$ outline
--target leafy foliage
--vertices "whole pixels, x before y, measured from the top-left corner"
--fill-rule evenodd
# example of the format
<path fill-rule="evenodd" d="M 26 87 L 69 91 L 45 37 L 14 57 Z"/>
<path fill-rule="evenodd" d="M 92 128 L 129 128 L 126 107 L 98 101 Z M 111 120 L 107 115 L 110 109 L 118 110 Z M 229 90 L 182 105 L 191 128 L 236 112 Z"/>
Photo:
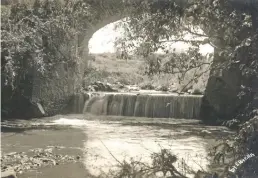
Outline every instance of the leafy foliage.
<path fill-rule="evenodd" d="M 242 125 L 242 126 L 236 139 L 237 141 L 237 145 L 236 146 L 238 147 L 239 155 L 244 155 L 247 153 L 252 153 L 256 155 L 258 154 L 257 150 L 258 144 L 257 135 L 258 137 L 258 116 L 256 115 L 251 119 Z"/>
<path fill-rule="evenodd" d="M 200 0 L 187 2 L 185 1 L 141 1 L 137 8 L 132 9 L 130 16 L 124 25 L 126 37 L 124 37 L 124 41 L 127 41 L 127 46 L 135 46 L 143 56 L 145 56 L 160 49 L 164 49 L 164 44 L 168 42 L 184 42 L 192 45 L 199 50 L 201 44 L 209 44 L 214 47 L 216 52 L 215 61 L 210 66 L 216 69 L 226 68 L 237 63 L 242 63 L 241 68 L 245 75 L 257 75 L 254 71 L 257 66 L 255 49 L 257 49 L 257 32 L 255 28 L 258 22 L 255 18 L 257 14 L 255 7 L 258 3 L 254 2 L 251 4 L 237 4 L 233 1 L 214 0 L 204 1 Z M 190 50 L 186 56 L 191 59 L 191 62 L 199 65 L 203 62 L 202 57 L 197 55 L 196 51 Z M 237 57 L 244 49 L 248 49 L 250 53 L 248 57 L 252 64 L 250 64 L 243 60 Z M 170 64 L 177 62 L 180 63 L 189 63 L 180 55 L 178 56 L 172 56 Z M 197 66 L 195 65 L 187 65 L 188 70 Z M 128 40 L 134 40 L 129 45 Z M 140 42 L 137 45 L 134 41 Z M 194 37 L 189 38 L 189 34 Z M 186 64 L 183 66 L 178 66 L 185 68 Z"/>
<path fill-rule="evenodd" d="M 89 19 L 93 19 L 90 7 L 88 4 L 82 1 L 67 1 L 63 2 L 46 0 L 44 1 L 36 0 L 32 6 L 25 4 L 16 4 L 7 7 L 9 11 L 1 16 L 2 24 L 1 28 L 2 32 L 2 44 L 1 42 L 2 51 L 1 55 L 2 59 L 2 69 L 4 76 L 4 84 L 9 85 L 16 86 L 22 78 L 24 79 L 26 75 L 34 70 L 43 73 L 50 70 L 54 66 L 59 63 L 64 63 L 71 65 L 79 59 L 78 42 L 77 38 L 81 31 L 85 29 L 90 24 L 82 23 Z"/>

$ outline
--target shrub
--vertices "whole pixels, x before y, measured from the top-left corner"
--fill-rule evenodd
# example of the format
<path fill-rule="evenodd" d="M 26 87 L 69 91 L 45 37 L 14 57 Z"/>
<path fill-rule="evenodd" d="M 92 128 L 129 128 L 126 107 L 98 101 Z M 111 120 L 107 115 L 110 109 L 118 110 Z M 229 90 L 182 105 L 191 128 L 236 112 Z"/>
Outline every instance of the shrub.
<path fill-rule="evenodd" d="M 140 161 L 137 161 L 131 158 L 130 161 L 128 161 L 118 162 L 118 170 L 114 171 L 111 171 L 108 177 L 121 178 L 142 178 L 147 177 L 145 178 L 157 177 L 156 174 L 158 173 L 162 173 L 165 177 L 169 175 L 169 173 L 171 177 L 186 178 L 188 178 L 186 176 L 181 173 L 175 168 L 173 164 L 177 162 L 177 158 L 170 150 L 166 149 L 161 149 L 161 151 L 156 153 L 153 153 L 151 156 L 152 163 L 150 164 L 145 163 Z M 187 167 L 188 166 L 184 163 L 186 169 Z"/>
<path fill-rule="evenodd" d="M 140 87 L 141 89 L 146 90 L 153 90 L 156 88 L 152 85 L 154 84 L 148 83 L 144 84 L 143 83 Z"/>

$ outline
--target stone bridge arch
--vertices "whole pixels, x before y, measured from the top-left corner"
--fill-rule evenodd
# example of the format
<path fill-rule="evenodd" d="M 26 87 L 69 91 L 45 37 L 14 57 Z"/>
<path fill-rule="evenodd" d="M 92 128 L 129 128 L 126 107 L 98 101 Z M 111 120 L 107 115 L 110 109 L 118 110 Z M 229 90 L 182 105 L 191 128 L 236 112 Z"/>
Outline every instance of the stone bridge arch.
<path fill-rule="evenodd" d="M 42 105 L 45 111 L 46 115 L 53 115 L 61 112 L 65 112 L 70 109 L 65 106 L 70 102 L 71 97 L 75 94 L 80 91 L 81 86 L 84 72 L 88 59 L 90 58 L 88 44 L 94 33 L 105 26 L 109 24 L 117 21 L 122 19 L 128 15 L 128 5 L 132 5 L 124 0 L 86 0 L 94 7 L 98 13 L 99 18 L 94 20 L 93 22 L 89 22 L 89 26 L 85 28 L 85 30 L 80 32 L 77 37 L 72 43 L 76 44 L 78 50 L 77 54 L 78 54 L 80 60 L 76 61 L 75 62 L 72 67 L 68 68 L 67 64 L 61 63 L 55 66 L 55 70 L 51 71 L 47 74 L 43 75 L 35 70 L 33 73 L 33 81 L 31 82 L 31 86 L 32 90 L 27 98 L 29 98 L 31 105 L 24 111 L 22 113 L 26 112 L 25 117 L 38 117 L 43 116 L 39 109 L 35 108 L 38 104 Z"/>
<path fill-rule="evenodd" d="M 98 7 L 96 8 L 100 14 L 101 18 L 95 21 L 92 25 L 79 35 L 78 39 L 79 39 L 78 43 L 79 47 L 81 50 L 81 54 L 87 56 L 88 43 L 91 38 L 95 32 L 109 24 L 123 19 L 130 16 L 130 8 L 134 8 L 136 7 L 138 8 L 142 6 L 142 0 L 107 0 L 109 1 L 103 0 L 95 0 L 94 4 Z M 177 3 L 181 6 L 187 3 L 190 0 L 172 0 L 168 1 L 164 0 L 147 0 L 148 2 L 152 2 L 152 8 L 162 8 L 169 5 L 169 3 Z"/>
<path fill-rule="evenodd" d="M 109 24 L 115 22 L 128 16 L 128 8 L 132 7 L 137 3 L 141 2 L 141 0 L 129 1 L 131 0 L 98 0 L 89 0 L 92 4 L 96 6 L 96 9 L 99 13 L 100 18 L 95 20 L 89 28 L 87 28 L 79 34 L 75 42 L 78 44 L 78 54 L 82 59 L 77 66 L 73 68 L 75 70 L 66 70 L 62 63 L 55 72 L 52 78 L 45 79 L 48 77 L 43 78 L 37 74 L 35 74 L 33 85 L 32 97 L 32 101 L 41 103 L 49 115 L 55 114 L 60 111 L 69 100 L 70 96 L 77 92 L 82 82 L 83 72 L 85 66 L 84 62 L 87 61 L 88 55 L 88 43 L 91 38 L 96 31 Z M 161 0 L 148 0 L 156 2 L 152 5 L 157 8 L 161 7 L 161 3 L 167 3 L 167 1 Z M 207 99 L 209 103 L 214 102 L 213 97 Z M 210 88 L 215 85 L 213 81 L 207 84 L 210 85 Z M 182 0 L 175 0 L 172 2 L 180 2 L 180 5 L 182 5 Z M 215 104 L 220 106 L 223 101 L 219 101 Z M 234 85 L 239 85 L 239 81 L 236 81 Z M 227 77 L 226 82 L 229 80 L 230 82 L 230 77 Z M 52 105 L 45 105 L 50 102 Z M 216 112 L 221 112 L 219 108 Z M 230 0 L 233 2 L 239 0 Z M 233 112 L 235 107 L 234 106 L 232 110 Z M 205 94 L 209 96 L 209 93 Z M 222 74 L 220 77 L 223 78 Z M 188 0 L 183 1 L 187 2 Z M 229 76 L 228 74 L 225 75 Z"/>

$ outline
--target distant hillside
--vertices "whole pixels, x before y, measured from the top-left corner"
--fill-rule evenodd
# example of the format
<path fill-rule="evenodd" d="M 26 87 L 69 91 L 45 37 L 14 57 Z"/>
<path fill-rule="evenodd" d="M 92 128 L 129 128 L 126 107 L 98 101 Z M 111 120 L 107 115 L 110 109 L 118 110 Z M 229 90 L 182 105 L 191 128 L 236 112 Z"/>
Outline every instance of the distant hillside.
<path fill-rule="evenodd" d="M 90 83 L 97 81 L 112 83 L 119 82 L 126 85 L 131 85 L 146 86 L 150 85 L 154 87 L 161 87 L 159 86 L 171 87 L 172 86 L 178 88 L 180 90 L 192 80 L 193 75 L 195 71 L 189 71 L 185 76 L 183 81 L 179 80 L 176 74 L 156 74 L 152 76 L 147 76 L 145 73 L 146 67 L 146 63 L 142 57 L 134 56 L 130 56 L 130 59 L 126 60 L 121 59 L 116 57 L 118 56 L 114 53 L 104 53 L 100 54 L 91 54 L 91 59 L 88 63 L 88 68 L 86 72 L 85 79 L 85 85 L 90 85 Z M 192 81 L 190 85 L 186 88 L 200 89 L 199 90 L 203 91 L 206 85 L 208 77 L 209 71 L 200 77 L 197 81 Z M 171 54 L 155 54 L 156 57 L 162 58 L 163 62 L 166 62 L 169 58 Z M 197 71 L 201 73 L 203 71 Z"/>

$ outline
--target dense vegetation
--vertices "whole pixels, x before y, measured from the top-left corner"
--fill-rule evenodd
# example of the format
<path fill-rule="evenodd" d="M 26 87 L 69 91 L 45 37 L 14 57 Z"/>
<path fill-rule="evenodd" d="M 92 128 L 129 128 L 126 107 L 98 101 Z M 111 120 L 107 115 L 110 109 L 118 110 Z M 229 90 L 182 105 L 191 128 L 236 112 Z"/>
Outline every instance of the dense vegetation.
<path fill-rule="evenodd" d="M 219 57 L 226 60 L 219 61 L 224 63 L 218 67 L 226 68 L 232 64 L 242 62 L 241 68 L 244 74 L 249 76 L 254 75 L 257 64 L 255 60 L 254 61 L 257 47 L 256 41 L 257 37 L 257 4 L 255 1 L 245 4 L 238 3 L 234 1 L 228 1 L 212 0 L 210 1 L 194 1 L 190 3 L 174 3 L 174 1 L 144 1 L 136 8 L 132 9 L 131 15 L 127 20 L 125 24 L 126 28 L 126 36 L 123 40 L 132 41 L 134 43 L 125 43 L 128 47 L 135 46 L 140 50 L 140 54 L 145 55 L 145 56 L 160 49 L 164 48 L 164 43 L 169 42 L 176 42 L 180 41 L 189 43 L 195 47 L 191 48 L 188 54 L 189 58 L 193 58 L 191 65 L 188 65 L 189 68 L 197 68 L 201 65 L 199 60 L 200 56 L 198 49 L 202 44 L 209 44 L 214 47 L 217 55 L 215 58 L 217 61 Z M 244 49 L 247 53 L 247 48 L 253 50 L 248 59 L 248 61 L 240 61 L 236 56 L 239 51 Z M 184 34 L 190 34 L 197 38 L 186 39 Z M 172 57 L 170 66 L 175 63 L 174 57 Z M 135 40 L 140 41 L 140 43 L 135 44 Z M 182 61 L 180 57 L 178 60 Z"/>
<path fill-rule="evenodd" d="M 92 25 L 92 20 L 96 15 L 96 11 L 87 2 L 81 1 L 52 1 L 48 0 L 44 1 L 37 0 L 26 3 L 16 3 L 6 6 L 1 5 L 2 11 L 1 19 L 2 23 L 1 28 L 2 37 L 1 42 L 2 84 L 2 107 L 2 113 L 13 112 L 7 110 L 19 101 L 26 102 L 31 99 L 31 95 L 33 84 L 33 80 L 36 75 L 41 75 L 43 78 L 51 75 L 58 65 L 63 64 L 67 70 L 74 69 L 76 65 L 79 65 L 84 48 L 80 38 L 87 28 Z M 10 103 L 12 106 L 8 106 Z"/>
<path fill-rule="evenodd" d="M 77 57 L 76 50 L 78 50 L 76 44 L 69 44 L 68 41 L 72 41 L 79 33 L 79 31 L 84 29 L 86 24 L 81 22 L 81 19 L 88 19 L 92 18 L 92 14 L 88 9 L 87 5 L 80 2 L 75 3 L 66 1 L 65 5 L 58 1 L 41 1 L 37 0 L 32 4 L 16 4 L 9 7 L 3 7 L 2 22 L 2 60 L 3 74 L 5 74 L 4 85 L 10 85 L 15 86 L 29 71 L 24 69 L 32 67 L 41 72 L 43 72 L 47 70 L 57 63 L 63 62 L 67 62 L 67 63 Z"/>

